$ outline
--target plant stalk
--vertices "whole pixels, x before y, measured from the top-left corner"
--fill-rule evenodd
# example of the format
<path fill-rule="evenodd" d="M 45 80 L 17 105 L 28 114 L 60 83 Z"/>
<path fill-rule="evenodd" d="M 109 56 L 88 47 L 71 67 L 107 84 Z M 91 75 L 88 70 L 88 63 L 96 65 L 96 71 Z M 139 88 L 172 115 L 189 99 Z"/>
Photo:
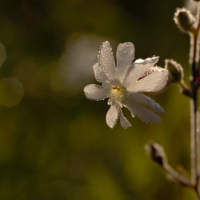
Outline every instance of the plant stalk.
<path fill-rule="evenodd" d="M 195 28 L 195 32 L 190 35 L 191 37 L 190 61 L 191 69 L 191 79 L 190 77 L 191 85 L 191 89 L 192 95 L 190 103 L 191 115 L 191 181 L 194 189 L 198 198 L 199 199 L 200 199 L 199 186 L 199 116 L 198 101 L 197 94 L 199 86 L 199 81 L 198 83 L 197 77 L 199 77 L 199 36 L 200 22 L 199 18 L 200 10 L 200 4 L 199 4 L 197 16 L 197 23 Z"/>

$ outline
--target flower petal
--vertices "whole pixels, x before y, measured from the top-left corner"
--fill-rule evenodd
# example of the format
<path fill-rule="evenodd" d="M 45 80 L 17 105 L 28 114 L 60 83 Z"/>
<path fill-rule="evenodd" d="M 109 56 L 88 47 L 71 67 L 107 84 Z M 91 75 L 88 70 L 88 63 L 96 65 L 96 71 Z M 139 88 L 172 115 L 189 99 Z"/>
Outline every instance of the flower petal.
<path fill-rule="evenodd" d="M 116 52 L 117 58 L 117 74 L 118 78 L 122 81 L 127 72 L 127 71 L 131 64 L 134 58 L 135 49 L 133 44 L 130 42 L 125 42 L 127 43 L 122 43 L 118 45 L 117 50 L 117 54 Z"/>
<path fill-rule="evenodd" d="M 93 64 L 93 69 L 96 80 L 102 83 L 108 80 L 108 79 L 105 74 L 101 67 L 100 67 L 98 63 L 97 62 L 94 66 Z"/>
<path fill-rule="evenodd" d="M 85 94 L 88 99 L 97 100 L 102 100 L 108 97 L 108 91 L 103 88 L 102 86 L 94 84 L 92 84 L 85 86 L 84 89 Z"/>
<path fill-rule="evenodd" d="M 158 61 L 159 57 L 153 56 L 155 57 L 144 59 L 146 60 L 141 59 L 137 59 L 130 67 L 129 70 L 128 70 L 123 82 L 124 82 L 125 85 L 130 86 L 128 85 L 132 84 L 137 81 L 142 74 L 146 71 L 147 71 L 147 69 L 155 65 Z"/>
<path fill-rule="evenodd" d="M 164 114 L 165 112 L 165 111 L 160 105 L 150 98 L 144 95 L 143 96 L 145 97 L 146 101 L 148 101 L 152 111 L 156 113 L 157 114 Z M 148 105 L 146 104 L 140 103 L 143 105 Z"/>
<path fill-rule="evenodd" d="M 150 74 L 136 82 L 131 84 L 129 88 L 129 91 L 134 92 L 157 92 L 164 88 L 168 79 L 168 75 L 169 75 L 167 70 L 163 69 L 162 71 L 156 71 Z"/>
<path fill-rule="evenodd" d="M 148 123 L 152 123 L 154 122 L 159 123 L 161 122 L 161 118 L 158 116 L 160 115 L 158 115 L 152 111 L 136 103 L 132 104 L 127 105 L 127 108 L 132 112 L 130 113 L 135 113 L 141 120 Z"/>
<path fill-rule="evenodd" d="M 131 127 L 131 125 L 129 121 L 125 118 L 121 109 L 120 107 L 120 114 L 119 112 L 120 119 L 120 123 L 123 128 L 126 129 L 129 127 Z"/>
<path fill-rule="evenodd" d="M 115 77 L 115 66 L 113 54 L 111 47 L 108 41 L 104 42 L 103 42 L 99 50 L 98 58 L 99 60 L 99 66 L 102 67 L 103 70 L 106 75 L 109 79 L 114 79 Z"/>
<path fill-rule="evenodd" d="M 137 93 L 132 93 L 128 95 L 130 96 L 125 99 L 129 98 L 129 101 L 131 101 L 141 105 L 149 109 L 150 109 L 154 112 L 158 114 L 164 114 L 165 112 L 163 108 L 157 103 L 155 101 L 148 97 L 143 94 Z M 125 102 L 124 104 L 126 104 Z"/>
<path fill-rule="evenodd" d="M 114 127 L 117 121 L 119 114 L 119 110 L 117 106 L 115 105 L 111 105 L 111 106 L 106 115 L 106 122 L 109 127 L 112 128 Z"/>

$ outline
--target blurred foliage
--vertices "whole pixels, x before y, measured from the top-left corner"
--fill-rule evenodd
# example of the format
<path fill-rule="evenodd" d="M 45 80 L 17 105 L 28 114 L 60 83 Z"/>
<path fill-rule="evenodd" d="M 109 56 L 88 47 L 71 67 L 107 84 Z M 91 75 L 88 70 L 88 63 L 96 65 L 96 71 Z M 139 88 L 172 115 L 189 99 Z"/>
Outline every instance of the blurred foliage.
<path fill-rule="evenodd" d="M 0 73 L 0 79 L 7 77 L 15 77 L 24 85 L 24 97 L 19 105 L 10 108 L 0 105 L 0 199 L 5 200 L 130 200 L 185 200 L 194 198 L 190 191 L 166 179 L 165 175 L 155 166 L 145 154 L 144 145 L 150 140 L 154 140 L 163 146 L 170 162 L 175 169 L 180 162 L 189 172 L 190 166 L 189 132 L 190 128 L 189 99 L 179 93 L 178 87 L 170 86 L 166 91 L 152 97 L 167 111 L 162 117 L 162 123 L 149 125 L 136 118 L 132 119 L 128 110 L 124 110 L 124 113 L 132 124 L 132 128 L 123 131 L 119 124 L 112 130 L 106 125 L 105 118 L 108 107 L 106 101 L 98 102 L 86 100 L 82 88 L 87 84 L 94 82 L 92 66 L 96 61 L 96 54 L 102 41 L 109 40 L 115 53 L 118 42 L 132 41 L 136 48 L 136 58 L 146 58 L 155 55 L 160 56 L 158 66 L 164 66 L 164 59 L 174 59 L 182 65 L 185 71 L 185 79 L 188 84 L 190 70 L 188 65 L 189 45 L 189 38 L 177 29 L 172 18 L 177 7 L 182 7 L 184 3 L 182 0 L 164 1 L 156 0 L 152 1 L 146 0 L 53 0 L 0 0 L 0 41 L 6 48 L 7 58 L 1 68 Z"/>

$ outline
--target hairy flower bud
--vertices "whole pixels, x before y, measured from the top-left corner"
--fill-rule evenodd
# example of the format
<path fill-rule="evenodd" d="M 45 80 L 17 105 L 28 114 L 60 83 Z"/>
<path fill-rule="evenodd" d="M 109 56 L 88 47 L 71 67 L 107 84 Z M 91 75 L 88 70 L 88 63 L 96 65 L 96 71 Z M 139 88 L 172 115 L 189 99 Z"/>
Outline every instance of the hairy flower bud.
<path fill-rule="evenodd" d="M 158 144 L 154 142 L 150 141 L 149 143 L 145 145 L 145 149 L 148 154 L 152 160 L 162 167 L 165 168 L 166 164 L 167 166 L 167 161 L 163 148 Z"/>
<path fill-rule="evenodd" d="M 165 67 L 169 72 L 171 80 L 172 83 L 176 83 L 181 82 L 181 79 L 182 81 L 184 75 L 182 66 L 178 63 L 175 61 L 171 59 L 166 59 L 165 62 Z"/>
<path fill-rule="evenodd" d="M 175 11 L 174 20 L 175 22 L 181 31 L 186 32 L 192 32 L 194 29 L 195 18 L 190 12 L 190 11 L 184 8 L 180 9 L 177 9 L 176 13 Z"/>

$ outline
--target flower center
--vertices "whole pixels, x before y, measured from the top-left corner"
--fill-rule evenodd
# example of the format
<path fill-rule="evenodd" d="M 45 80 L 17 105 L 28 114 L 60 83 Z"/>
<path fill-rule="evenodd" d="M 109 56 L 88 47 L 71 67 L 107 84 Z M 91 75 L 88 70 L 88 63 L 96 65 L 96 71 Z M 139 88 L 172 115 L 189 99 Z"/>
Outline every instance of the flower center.
<path fill-rule="evenodd" d="M 119 91 L 121 90 L 121 87 L 117 86 L 113 86 L 113 88 L 111 89 Z"/>
<path fill-rule="evenodd" d="M 111 91 L 111 98 L 119 101 L 120 99 L 123 95 L 123 89 L 119 86 L 112 86 Z"/>

